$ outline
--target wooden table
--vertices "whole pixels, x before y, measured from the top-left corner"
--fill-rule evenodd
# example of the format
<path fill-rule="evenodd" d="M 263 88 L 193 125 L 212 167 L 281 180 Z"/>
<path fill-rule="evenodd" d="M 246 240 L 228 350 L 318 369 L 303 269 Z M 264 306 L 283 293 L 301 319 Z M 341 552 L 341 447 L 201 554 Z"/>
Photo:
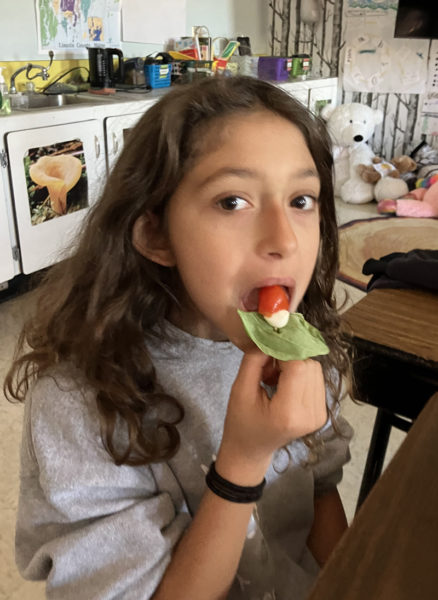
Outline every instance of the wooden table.
<path fill-rule="evenodd" d="M 358 508 L 381 473 L 391 427 L 396 426 L 407 431 L 433 393 L 438 390 L 438 294 L 417 290 L 375 289 L 342 315 L 343 328 L 352 339 L 355 349 L 354 372 L 356 383 L 356 397 L 377 407 L 377 414 L 358 501 Z"/>
<path fill-rule="evenodd" d="M 438 394 L 434 394 L 412 427 L 397 453 L 361 507 L 350 528 L 343 536 L 317 580 L 308 600 L 435 600 L 438 596 L 438 546 Z"/>

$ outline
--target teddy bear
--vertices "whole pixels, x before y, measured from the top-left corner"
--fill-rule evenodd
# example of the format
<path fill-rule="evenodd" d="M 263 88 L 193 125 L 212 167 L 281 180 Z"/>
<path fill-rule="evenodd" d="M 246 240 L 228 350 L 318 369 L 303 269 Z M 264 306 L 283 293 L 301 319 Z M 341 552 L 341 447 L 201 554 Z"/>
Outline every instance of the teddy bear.
<path fill-rule="evenodd" d="M 405 180 L 400 176 L 405 174 L 410 173 L 416 169 L 416 163 L 413 159 L 406 155 L 394 158 L 389 161 L 385 161 L 381 158 L 377 156 L 373 157 L 371 165 L 361 164 L 357 165 L 357 172 L 364 181 L 375 185 L 374 190 L 374 199 L 378 202 L 384 199 L 396 199 L 405 195 L 409 192 L 409 188 Z"/>
<path fill-rule="evenodd" d="M 375 154 L 367 142 L 375 132 L 375 127 L 383 121 L 383 111 L 371 108 L 367 105 L 353 102 L 336 106 L 328 104 L 321 110 L 321 117 L 325 120 L 334 145 L 333 152 L 335 171 L 335 195 L 340 197 L 345 203 L 360 204 L 369 202 L 374 199 L 374 184 L 364 182 L 357 171 L 357 166 L 361 164 L 370 165 Z"/>
<path fill-rule="evenodd" d="M 377 209 L 380 214 L 394 214 L 401 217 L 421 217 L 438 218 L 438 181 L 435 179 L 429 187 L 421 187 L 413 190 L 399 199 L 383 199 L 378 204 Z"/>

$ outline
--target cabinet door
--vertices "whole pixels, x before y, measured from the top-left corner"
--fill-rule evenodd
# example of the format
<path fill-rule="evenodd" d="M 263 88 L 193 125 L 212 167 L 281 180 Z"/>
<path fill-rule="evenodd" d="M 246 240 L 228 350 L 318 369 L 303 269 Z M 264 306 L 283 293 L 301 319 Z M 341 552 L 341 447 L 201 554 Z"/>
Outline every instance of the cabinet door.
<path fill-rule="evenodd" d="M 298 81 L 292 82 L 287 82 L 276 84 L 281 88 L 290 95 L 299 101 L 307 107 L 309 103 L 309 90 L 305 83 Z"/>
<path fill-rule="evenodd" d="M 23 272 L 27 274 L 48 266 L 60 260 L 68 254 L 74 243 L 81 225 L 90 207 L 97 199 L 106 175 L 102 127 L 97 119 L 66 124 L 11 132 L 6 136 L 17 225 Z"/>
<path fill-rule="evenodd" d="M 15 272 L 12 248 L 13 244 L 11 238 L 9 228 L 9 222 L 8 213 L 6 205 L 6 199 L 4 191 L 2 178 L 0 172 L 0 284 L 14 278 Z"/>
<path fill-rule="evenodd" d="M 144 112 L 139 113 L 125 114 L 109 117 L 105 119 L 105 138 L 106 148 L 107 166 L 109 172 L 112 169 L 123 147 L 126 137 L 130 130 L 138 121 Z"/>
<path fill-rule="evenodd" d="M 293 89 L 288 92 L 294 97 L 294 98 L 298 100 L 307 107 L 308 107 L 309 99 L 309 91 L 304 89 L 300 89 L 294 90 Z"/>
<path fill-rule="evenodd" d="M 337 98 L 337 85 L 327 85 L 329 86 L 315 87 L 311 87 L 309 95 L 309 108 L 314 114 L 319 115 L 323 107 L 327 104 L 336 104 Z"/>

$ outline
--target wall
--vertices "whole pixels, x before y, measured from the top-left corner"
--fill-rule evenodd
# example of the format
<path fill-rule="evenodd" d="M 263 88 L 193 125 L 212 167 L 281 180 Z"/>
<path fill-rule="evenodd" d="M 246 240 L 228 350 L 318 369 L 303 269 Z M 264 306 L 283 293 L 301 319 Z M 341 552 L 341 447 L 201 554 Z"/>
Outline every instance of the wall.
<path fill-rule="evenodd" d="M 294 53 L 308 53 L 312 58 L 314 76 L 338 76 L 342 78 L 342 69 L 344 56 L 343 51 L 348 32 L 347 10 L 353 5 L 376 6 L 380 3 L 365 2 L 359 3 L 351 0 L 270 0 L 271 9 L 269 17 L 270 23 L 270 48 L 273 54 L 285 56 Z M 437 145 L 436 136 L 427 136 L 422 134 L 423 124 L 423 116 L 421 110 L 425 94 L 379 93 L 364 93 L 341 90 L 341 99 L 342 103 L 361 102 L 384 111 L 385 119 L 381 126 L 377 127 L 372 143 L 375 153 L 387 159 L 403 154 L 409 153 L 424 139 L 431 145 Z M 320 17 L 317 25 L 305 25 L 301 18 L 305 6 L 315 2 L 320 8 Z M 386 5 L 395 11 L 396 0 L 386 0 Z M 371 14 L 372 8 L 362 8 Z M 429 41 L 429 57 L 431 52 L 432 45 Z"/>
<path fill-rule="evenodd" d="M 250 35 L 254 53 L 263 54 L 268 52 L 268 6 L 265 0 L 187 0 L 187 11 L 186 22 L 181 29 L 181 35 L 190 35 L 192 25 L 207 25 L 212 37 L 222 36 L 234 37 L 238 34 Z M 13 0 L 2 3 L 0 25 L 0 67 L 4 67 L 3 74 L 8 83 L 13 72 L 28 61 L 48 66 L 47 55 L 38 53 L 38 43 L 35 10 L 35 0 Z M 55 59 L 50 69 L 50 79 L 45 83 L 38 77 L 34 82 L 37 91 L 55 79 L 59 74 L 64 73 L 76 65 L 88 66 L 88 60 L 58 60 L 55 52 Z M 125 57 L 144 56 L 164 49 L 163 45 L 122 42 L 122 48 Z M 25 82 L 25 74 L 17 76 L 17 89 L 21 89 Z"/>
<path fill-rule="evenodd" d="M 268 3 L 264 0 L 187 0 L 187 14 L 186 23 L 182 24 L 181 35 L 190 35 L 192 25 L 206 25 L 209 29 L 212 36 L 234 36 L 239 33 L 249 35 L 253 44 L 254 53 L 266 53 L 268 49 L 267 41 L 268 37 Z M 36 31 L 35 0 L 5 0 L 1 2 L 0 29 L 0 61 L 35 60 L 41 61 L 45 56 L 38 55 L 38 43 Z M 123 42 L 121 47 L 127 57 L 144 56 L 152 52 L 164 49 L 161 45 L 149 44 L 127 43 Z M 157 11 L 160 3 L 157 2 Z"/>

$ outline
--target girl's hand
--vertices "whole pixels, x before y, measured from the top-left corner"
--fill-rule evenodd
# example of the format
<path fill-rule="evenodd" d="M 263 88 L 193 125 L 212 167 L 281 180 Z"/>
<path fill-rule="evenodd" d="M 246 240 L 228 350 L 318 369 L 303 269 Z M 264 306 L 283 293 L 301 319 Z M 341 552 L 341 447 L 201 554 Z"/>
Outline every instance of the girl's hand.
<path fill-rule="evenodd" d="M 279 373 L 276 393 L 269 399 L 265 391 L 260 384 L 269 366 L 270 358 L 257 351 L 245 354 L 231 392 L 221 445 L 216 463 L 217 472 L 225 478 L 239 485 L 257 485 L 263 478 L 275 450 L 296 439 L 311 433 L 322 427 L 327 419 L 324 379 L 321 366 L 318 362 L 311 359 L 300 361 L 278 362 Z"/>

